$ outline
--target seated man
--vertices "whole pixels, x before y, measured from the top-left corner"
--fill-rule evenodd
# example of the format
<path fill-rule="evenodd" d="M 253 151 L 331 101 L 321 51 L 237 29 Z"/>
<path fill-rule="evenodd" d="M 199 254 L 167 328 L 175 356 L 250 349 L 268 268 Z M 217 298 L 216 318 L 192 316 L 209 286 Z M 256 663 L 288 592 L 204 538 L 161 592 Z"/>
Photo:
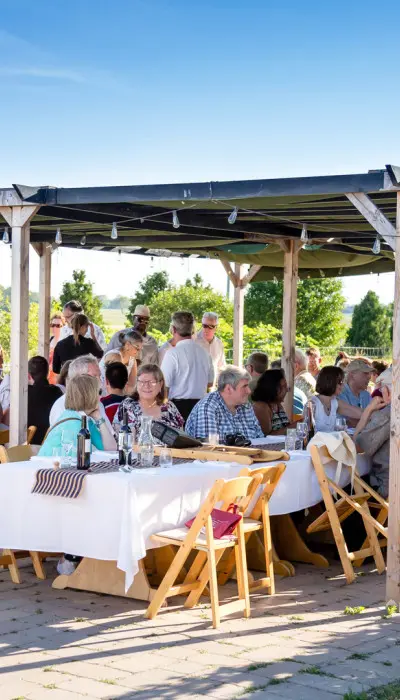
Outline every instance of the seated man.
<path fill-rule="evenodd" d="M 249 385 L 252 392 L 253 392 L 256 386 L 257 382 L 259 378 L 268 368 L 269 363 L 269 359 L 267 353 L 259 351 L 254 351 L 248 358 L 245 363 L 245 367 L 246 371 L 250 374 L 251 378 Z"/>
<path fill-rule="evenodd" d="M 246 370 L 232 366 L 228 366 L 219 374 L 217 391 L 211 393 L 204 397 L 192 410 L 186 423 L 186 431 L 189 435 L 207 440 L 210 434 L 219 434 L 220 440 L 224 440 L 227 434 L 240 434 L 249 439 L 262 438 L 263 433 L 252 406 L 248 401 L 251 391 L 249 386 L 250 376 Z"/>
<path fill-rule="evenodd" d="M 346 367 L 346 382 L 341 393 L 338 398 L 348 403 L 353 406 L 363 409 L 367 407 L 371 400 L 371 395 L 367 390 L 372 374 L 372 366 L 366 361 L 362 359 L 355 359 Z M 349 424 L 354 427 L 357 425 L 357 421 L 349 421 Z"/>
<path fill-rule="evenodd" d="M 40 356 L 35 356 L 30 359 L 28 363 L 28 426 L 35 425 L 37 429 L 32 441 L 32 444 L 41 445 L 49 426 L 49 418 L 51 409 L 56 400 L 62 396 L 62 392 L 60 388 L 50 384 L 48 380 L 49 365 L 46 359 Z"/>
<path fill-rule="evenodd" d="M 125 389 L 128 379 L 128 371 L 125 365 L 120 362 L 113 362 L 107 365 L 106 364 L 105 379 L 107 395 L 101 398 L 101 402 L 104 406 L 106 414 L 110 422 L 112 423 L 120 404 L 125 397 Z"/>
<path fill-rule="evenodd" d="M 295 349 L 294 376 L 294 386 L 301 390 L 306 396 L 308 400 L 315 394 L 316 381 L 314 377 L 310 372 L 308 368 L 308 356 L 299 349 Z"/>

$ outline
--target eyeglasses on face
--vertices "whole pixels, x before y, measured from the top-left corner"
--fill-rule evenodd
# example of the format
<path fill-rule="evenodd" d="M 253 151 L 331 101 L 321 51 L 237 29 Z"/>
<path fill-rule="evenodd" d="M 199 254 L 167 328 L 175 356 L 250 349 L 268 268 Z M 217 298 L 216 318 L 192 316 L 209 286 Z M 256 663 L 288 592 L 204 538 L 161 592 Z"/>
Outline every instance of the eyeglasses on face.
<path fill-rule="evenodd" d="M 203 328 L 207 328 L 208 329 L 213 330 L 217 328 L 217 325 L 212 325 L 203 323 L 202 326 Z"/>
<path fill-rule="evenodd" d="M 55 323 L 51 323 L 50 326 L 52 328 L 62 328 L 62 325 L 60 324 Z"/>
<path fill-rule="evenodd" d="M 137 384 L 143 387 L 146 386 L 150 386 L 154 388 L 157 384 L 161 383 L 157 380 L 144 380 L 138 379 L 137 382 Z"/>

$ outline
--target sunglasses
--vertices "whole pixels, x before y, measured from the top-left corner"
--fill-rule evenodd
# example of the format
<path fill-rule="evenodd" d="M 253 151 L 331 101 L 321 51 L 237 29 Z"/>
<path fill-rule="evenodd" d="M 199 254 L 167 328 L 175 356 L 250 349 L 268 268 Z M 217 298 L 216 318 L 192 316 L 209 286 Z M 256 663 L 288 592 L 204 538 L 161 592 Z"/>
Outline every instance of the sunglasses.
<path fill-rule="evenodd" d="M 217 325 L 213 325 L 205 324 L 203 322 L 202 327 L 205 328 L 212 330 L 215 330 L 217 327 Z"/>
<path fill-rule="evenodd" d="M 49 325 L 51 326 L 49 327 L 54 328 L 62 328 L 62 325 L 53 323 Z"/>
<path fill-rule="evenodd" d="M 150 319 L 147 317 L 137 316 L 135 317 L 138 322 L 144 323 L 144 322 L 148 323 Z"/>

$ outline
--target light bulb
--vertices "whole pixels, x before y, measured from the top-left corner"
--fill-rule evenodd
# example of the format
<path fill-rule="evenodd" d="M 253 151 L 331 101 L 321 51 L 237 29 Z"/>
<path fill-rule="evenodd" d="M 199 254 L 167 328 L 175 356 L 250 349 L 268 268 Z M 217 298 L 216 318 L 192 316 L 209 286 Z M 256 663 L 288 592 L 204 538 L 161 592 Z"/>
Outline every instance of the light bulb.
<path fill-rule="evenodd" d="M 178 216 L 176 211 L 173 211 L 172 218 L 172 224 L 175 229 L 178 229 L 180 226 L 180 224 Z"/>
<path fill-rule="evenodd" d="M 231 224 L 235 224 L 237 218 L 238 212 L 238 211 L 237 207 L 235 207 L 228 217 L 228 223 Z"/>
<path fill-rule="evenodd" d="M 86 244 L 86 235 L 83 235 L 80 241 L 80 244 L 81 246 L 85 246 Z"/>
<path fill-rule="evenodd" d="M 378 255 L 380 252 L 381 248 L 381 244 L 379 236 L 377 236 L 374 243 L 372 250 L 372 252 L 376 255 Z"/>
<path fill-rule="evenodd" d="M 112 240 L 116 240 L 118 237 L 118 233 L 117 226 L 116 222 L 113 222 L 112 226 L 111 237 Z"/>
<path fill-rule="evenodd" d="M 3 243 L 8 244 L 10 243 L 9 231 L 8 227 L 5 227 L 2 239 Z"/>
<path fill-rule="evenodd" d="M 62 243 L 62 237 L 61 230 L 62 229 L 58 228 L 56 230 L 55 242 L 57 245 L 61 245 Z"/>
<path fill-rule="evenodd" d="M 302 242 L 308 242 L 309 239 L 307 229 L 307 225 L 305 224 L 303 224 L 300 239 Z"/>
<path fill-rule="evenodd" d="M 325 276 L 325 274 L 321 268 L 319 271 L 321 279 L 322 278 L 326 277 Z"/>
<path fill-rule="evenodd" d="M 327 239 L 327 243 L 330 243 L 336 239 L 334 237 L 330 237 L 332 238 Z"/>

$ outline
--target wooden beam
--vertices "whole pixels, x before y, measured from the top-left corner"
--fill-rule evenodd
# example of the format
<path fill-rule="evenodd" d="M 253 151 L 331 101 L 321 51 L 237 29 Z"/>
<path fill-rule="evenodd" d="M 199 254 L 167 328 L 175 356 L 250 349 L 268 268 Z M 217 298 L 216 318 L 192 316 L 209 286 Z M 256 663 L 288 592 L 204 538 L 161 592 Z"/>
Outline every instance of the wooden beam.
<path fill-rule="evenodd" d="M 12 230 L 11 328 L 10 415 L 10 441 L 11 445 L 21 444 L 26 441 L 27 427 L 28 358 L 28 323 L 29 301 L 29 222 L 38 210 L 38 206 L 0 206 L 0 212 Z"/>
<path fill-rule="evenodd" d="M 239 284 L 240 282 L 233 271 L 229 262 L 223 259 L 220 260 L 228 276 L 234 287 L 235 289 Z"/>
<path fill-rule="evenodd" d="M 239 283 L 234 288 L 234 311 L 233 356 L 233 364 L 237 366 L 242 366 L 243 362 L 243 333 L 244 311 L 244 288 L 241 283 L 244 266 L 239 264 L 235 263 L 235 277 Z"/>
<path fill-rule="evenodd" d="M 287 241 L 287 248 L 284 254 L 284 285 L 283 308 L 282 357 L 282 368 L 284 369 L 289 389 L 288 393 L 285 399 L 285 409 L 290 419 L 293 413 L 294 373 L 295 346 L 296 336 L 296 314 L 297 298 L 298 264 L 299 250 L 301 246 L 300 242 L 291 241 Z"/>
<path fill-rule="evenodd" d="M 39 332 L 38 353 L 47 359 L 49 358 L 50 326 L 51 298 L 51 261 L 52 249 L 50 244 L 43 243 L 40 255 L 39 293 Z"/>
<path fill-rule="evenodd" d="M 241 280 L 241 285 L 244 289 L 258 273 L 261 270 L 262 266 L 260 265 L 252 265 L 247 273 Z"/>
<path fill-rule="evenodd" d="M 387 219 L 383 213 L 365 193 L 359 192 L 352 193 L 346 193 L 346 195 L 349 200 L 358 210 L 370 224 L 381 236 L 394 251 L 395 249 L 395 242 L 396 230 L 392 223 Z"/>
<path fill-rule="evenodd" d="M 391 425 L 390 448 L 389 495 L 389 509 L 387 555 L 387 569 L 386 600 L 400 604 L 400 192 L 397 192 L 397 211 L 395 249 L 395 288 L 393 318 L 393 377 L 391 401 Z"/>

